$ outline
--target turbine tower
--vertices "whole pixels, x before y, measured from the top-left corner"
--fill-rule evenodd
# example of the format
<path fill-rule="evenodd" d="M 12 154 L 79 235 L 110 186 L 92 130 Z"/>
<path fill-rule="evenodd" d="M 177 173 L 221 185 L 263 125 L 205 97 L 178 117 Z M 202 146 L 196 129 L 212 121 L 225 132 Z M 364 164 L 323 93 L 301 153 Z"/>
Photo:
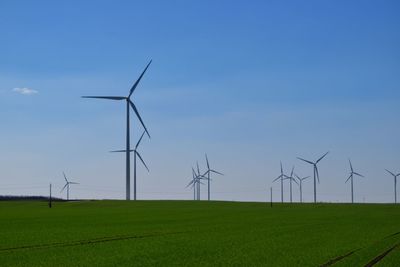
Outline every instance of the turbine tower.
<path fill-rule="evenodd" d="M 394 177 L 394 199 L 396 204 L 397 202 L 397 177 L 400 176 L 400 173 L 399 173 L 396 175 L 392 172 L 386 169 L 385 169 L 388 173 Z"/>
<path fill-rule="evenodd" d="M 67 188 L 67 202 L 69 199 L 69 195 L 70 185 L 73 184 L 78 184 L 80 183 L 72 182 L 68 181 L 68 180 L 64 172 L 63 173 L 64 178 L 66 182 L 66 183 L 60 192 L 60 193 L 64 191 L 65 188 Z"/>
<path fill-rule="evenodd" d="M 294 174 L 299 181 L 300 195 L 300 203 L 304 202 L 303 201 L 302 194 L 302 183 L 304 180 L 309 178 L 310 176 L 305 177 L 301 178 L 296 174 Z"/>
<path fill-rule="evenodd" d="M 135 148 L 130 150 L 130 152 L 134 152 L 134 200 L 137 200 L 137 188 L 136 184 L 137 170 L 137 166 L 136 161 L 137 163 L 137 156 L 149 173 L 149 169 L 141 156 L 137 149 L 143 137 L 146 132 L 144 131 L 141 136 L 136 145 Z M 126 152 L 126 150 L 117 150 L 115 151 L 109 151 L 112 152 Z"/>
<path fill-rule="evenodd" d="M 294 167 L 293 165 L 290 176 L 287 176 L 285 175 L 286 178 L 284 179 L 289 179 L 290 185 L 290 203 L 292 203 L 292 181 L 293 181 L 297 184 L 298 184 L 296 180 L 295 180 L 293 176 L 294 174 Z"/>
<path fill-rule="evenodd" d="M 321 157 L 316 161 L 314 162 L 303 159 L 298 157 L 298 159 L 310 164 L 313 165 L 314 189 L 314 203 L 318 202 L 317 201 L 316 194 L 316 182 L 318 178 L 318 184 L 319 182 L 319 174 L 317 166 L 317 164 L 330 152 L 328 151 Z"/>
<path fill-rule="evenodd" d="M 110 100 L 121 101 L 126 100 L 126 150 L 125 148 L 126 156 L 126 200 L 130 200 L 130 150 L 131 152 L 130 143 L 130 107 L 132 108 L 143 127 L 146 133 L 150 137 L 149 132 L 144 124 L 142 119 L 135 105 L 131 99 L 132 95 L 142 78 L 152 61 L 151 59 L 137 80 L 133 85 L 129 92 L 128 96 L 82 96 L 82 98 L 90 98 Z"/>
<path fill-rule="evenodd" d="M 210 167 L 208 159 L 207 154 L 205 154 L 207 167 L 207 171 L 203 174 L 203 176 L 207 175 L 208 185 L 208 201 L 210 201 L 210 174 L 213 173 L 221 175 L 223 175 L 223 174 L 215 170 L 211 169 L 210 168 Z"/>
<path fill-rule="evenodd" d="M 284 178 L 288 177 L 285 175 L 284 175 L 283 171 L 282 162 L 280 162 L 280 166 L 281 174 L 275 179 L 272 181 L 274 182 L 280 179 L 281 183 L 281 201 L 283 204 L 283 182 Z"/>
<path fill-rule="evenodd" d="M 348 178 L 345 183 L 347 183 L 350 179 L 351 183 L 351 203 L 354 203 L 354 196 L 353 183 L 353 179 L 354 175 L 361 177 L 365 177 L 364 176 L 356 172 L 354 172 L 352 164 L 350 159 L 349 160 L 350 170 L 351 170 L 350 172 L 350 176 Z"/>

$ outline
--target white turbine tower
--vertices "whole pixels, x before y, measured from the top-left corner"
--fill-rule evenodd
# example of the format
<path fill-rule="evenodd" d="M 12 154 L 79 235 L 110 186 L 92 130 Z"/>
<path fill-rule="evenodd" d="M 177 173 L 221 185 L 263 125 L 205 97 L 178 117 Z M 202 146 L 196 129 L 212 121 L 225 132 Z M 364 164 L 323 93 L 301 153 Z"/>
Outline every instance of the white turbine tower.
<path fill-rule="evenodd" d="M 397 202 L 397 177 L 399 177 L 400 175 L 400 173 L 396 174 L 395 174 L 392 172 L 386 169 L 387 172 L 394 177 L 394 200 L 396 204 Z"/>

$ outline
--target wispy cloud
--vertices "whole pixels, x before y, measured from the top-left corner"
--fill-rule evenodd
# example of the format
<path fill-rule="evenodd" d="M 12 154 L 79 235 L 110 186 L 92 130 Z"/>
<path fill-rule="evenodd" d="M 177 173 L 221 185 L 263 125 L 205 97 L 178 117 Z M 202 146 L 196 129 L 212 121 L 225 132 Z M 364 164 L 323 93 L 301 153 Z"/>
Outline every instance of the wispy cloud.
<path fill-rule="evenodd" d="M 13 88 L 12 91 L 23 95 L 32 95 L 40 93 L 36 90 L 28 88 Z"/>

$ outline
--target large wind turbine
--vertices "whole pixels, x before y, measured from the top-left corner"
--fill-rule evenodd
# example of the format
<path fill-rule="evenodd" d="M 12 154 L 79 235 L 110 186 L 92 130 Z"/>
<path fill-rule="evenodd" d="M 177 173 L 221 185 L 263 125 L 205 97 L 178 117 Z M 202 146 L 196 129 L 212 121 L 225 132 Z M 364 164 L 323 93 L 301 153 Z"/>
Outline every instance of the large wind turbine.
<path fill-rule="evenodd" d="M 354 203 L 354 199 L 353 182 L 353 176 L 355 175 L 360 177 L 364 177 L 364 176 L 356 172 L 354 172 L 352 164 L 350 159 L 349 158 L 350 171 L 351 169 L 350 174 L 350 176 L 348 178 L 345 183 L 347 183 L 350 179 L 351 183 L 351 202 Z"/>
<path fill-rule="evenodd" d="M 282 162 L 280 162 L 280 166 L 281 174 L 275 179 L 272 181 L 274 182 L 280 179 L 281 183 L 281 201 L 283 204 L 283 182 L 284 178 L 288 177 L 285 175 L 284 175 L 283 171 Z"/>
<path fill-rule="evenodd" d="M 303 180 L 304 180 L 310 177 L 310 176 L 305 177 L 301 178 L 296 174 L 294 174 L 299 181 L 300 195 L 300 202 L 301 204 L 303 199 L 302 196 L 302 184 Z"/>
<path fill-rule="evenodd" d="M 309 161 L 298 157 L 298 159 L 310 164 L 313 165 L 313 170 L 314 176 L 313 174 L 314 180 L 314 203 L 318 202 L 317 201 L 316 196 L 316 182 L 318 178 L 318 184 L 319 182 L 319 174 L 318 170 L 317 165 L 329 152 L 329 151 L 326 153 L 315 162 Z"/>
<path fill-rule="evenodd" d="M 78 184 L 80 183 L 72 182 L 68 181 L 68 180 L 64 172 L 63 173 L 64 178 L 66 182 L 66 183 L 60 192 L 60 193 L 64 191 L 65 188 L 67 188 L 67 200 L 69 200 L 69 195 L 70 185 L 73 184 Z"/>
<path fill-rule="evenodd" d="M 400 176 L 400 173 L 396 174 L 395 174 L 392 172 L 386 169 L 387 172 L 394 177 L 394 199 L 396 204 L 397 202 L 397 177 Z"/>
<path fill-rule="evenodd" d="M 149 173 L 149 169 L 138 151 L 137 150 L 138 147 L 143 137 L 146 132 L 144 131 L 141 136 L 136 145 L 135 148 L 130 150 L 130 152 L 134 152 L 134 200 L 138 199 L 137 198 L 136 195 L 137 189 L 136 185 L 137 167 L 136 160 L 137 162 L 137 156 Z M 126 152 L 126 150 L 117 150 L 115 151 L 110 151 L 113 152 Z"/>
<path fill-rule="evenodd" d="M 144 124 L 142 119 L 134 103 L 132 102 L 131 97 L 139 83 L 152 61 L 150 61 L 145 68 L 137 80 L 133 85 L 130 91 L 128 96 L 82 96 L 82 98 L 93 98 L 98 99 L 113 100 L 120 101 L 125 100 L 126 102 L 126 150 L 125 148 L 126 156 L 126 200 L 130 200 L 130 150 L 131 152 L 130 145 L 130 107 L 132 108 L 138 118 L 144 129 L 146 133 L 150 138 L 149 132 Z"/>
<path fill-rule="evenodd" d="M 205 154 L 207 167 L 207 171 L 203 174 L 203 176 L 207 175 L 208 185 L 208 201 L 210 201 L 210 175 L 211 173 L 215 173 L 220 175 L 224 175 L 223 174 L 215 170 L 211 169 L 210 168 L 209 162 L 208 159 L 207 154 Z"/>

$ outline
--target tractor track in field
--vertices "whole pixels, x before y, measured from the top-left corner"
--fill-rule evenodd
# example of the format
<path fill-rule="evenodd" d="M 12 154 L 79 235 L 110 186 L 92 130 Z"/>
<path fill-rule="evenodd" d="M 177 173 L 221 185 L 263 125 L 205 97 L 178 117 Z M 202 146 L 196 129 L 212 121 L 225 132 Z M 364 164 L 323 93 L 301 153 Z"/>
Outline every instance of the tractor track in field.
<path fill-rule="evenodd" d="M 363 249 L 368 246 L 365 246 L 351 251 L 347 253 L 336 257 L 331 259 L 325 263 L 319 266 L 322 267 L 326 267 L 331 266 L 344 259 L 350 256 L 356 252 Z M 376 264 L 377 263 L 393 250 L 399 247 L 400 247 L 400 242 L 398 243 L 397 243 L 389 249 L 382 253 L 366 264 L 365 267 L 370 267 Z M 396 232 L 374 242 L 372 243 L 374 244 L 389 238 L 400 234 L 400 232 Z"/>
<path fill-rule="evenodd" d="M 369 267 L 373 266 L 379 262 L 386 256 L 395 249 L 399 247 L 400 247 L 400 242 L 399 242 L 387 250 L 377 256 L 365 265 L 365 267 Z"/>
<path fill-rule="evenodd" d="M 87 245 L 110 242 L 120 241 L 134 239 L 141 239 L 155 237 L 160 236 L 164 236 L 177 234 L 188 233 L 183 231 L 181 232 L 157 233 L 150 234 L 136 235 L 121 235 L 95 238 L 91 239 L 80 240 L 64 242 L 57 242 L 44 244 L 28 245 L 13 247 L 4 248 L 0 248 L 0 253 L 5 252 L 18 251 L 22 250 L 37 249 L 45 249 L 59 247 L 67 247 Z"/>

